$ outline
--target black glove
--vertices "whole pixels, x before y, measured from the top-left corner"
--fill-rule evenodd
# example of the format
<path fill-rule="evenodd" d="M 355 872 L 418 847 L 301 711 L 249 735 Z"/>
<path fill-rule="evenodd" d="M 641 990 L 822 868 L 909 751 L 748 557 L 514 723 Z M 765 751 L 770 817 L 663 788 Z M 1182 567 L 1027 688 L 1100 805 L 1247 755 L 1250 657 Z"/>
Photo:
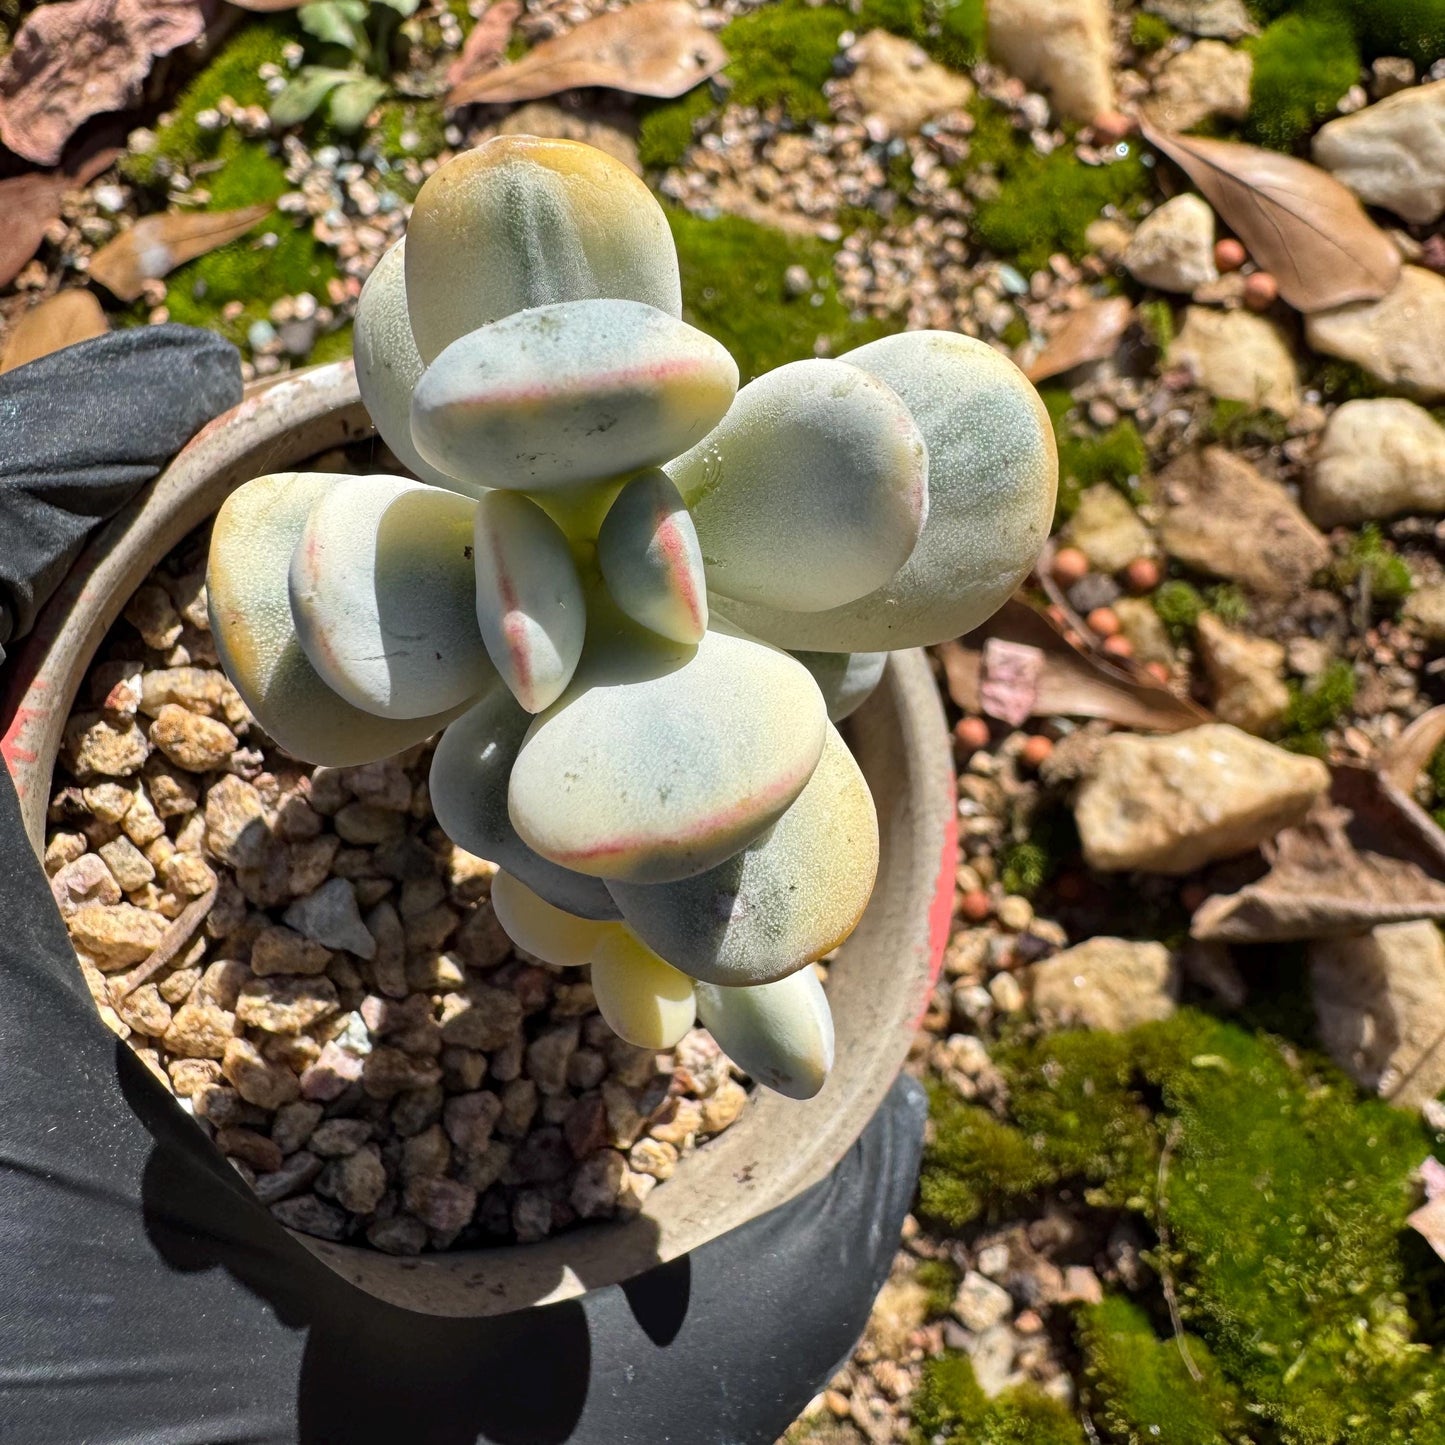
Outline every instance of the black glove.
<path fill-rule="evenodd" d="M 25 1445 L 163 1441 L 170 1445 L 255 1441 L 406 1445 L 771 1445 L 852 1348 L 888 1270 L 916 1175 L 926 1106 L 918 1086 L 900 1079 L 862 1137 L 829 1178 L 797 1199 L 676 1261 L 577 1300 L 482 1320 L 437 1318 L 382 1303 L 345 1282 L 280 1228 L 161 1085 L 99 1021 L 23 828 L 9 776 L 0 780 L 0 1289 L 0 1440 Z M 90 528 L 119 507 L 196 428 L 239 395 L 235 353 L 206 334 L 165 326 L 82 343 L 0 379 L 0 583 L 25 627 Z"/>

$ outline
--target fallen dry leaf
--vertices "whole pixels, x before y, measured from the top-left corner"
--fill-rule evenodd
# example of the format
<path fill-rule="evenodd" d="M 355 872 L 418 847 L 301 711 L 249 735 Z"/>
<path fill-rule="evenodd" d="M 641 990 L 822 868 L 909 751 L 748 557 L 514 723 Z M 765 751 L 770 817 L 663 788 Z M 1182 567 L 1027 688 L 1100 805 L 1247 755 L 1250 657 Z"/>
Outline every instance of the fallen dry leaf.
<path fill-rule="evenodd" d="M 1050 337 L 1035 359 L 1025 369 L 1025 374 L 1032 383 L 1064 373 L 1088 362 L 1105 359 L 1113 355 L 1133 316 L 1133 305 L 1126 297 L 1111 297 L 1091 302 L 1067 314 L 1062 324 Z"/>
<path fill-rule="evenodd" d="M 59 163 L 66 141 L 90 116 L 122 108 L 133 100 L 154 59 L 199 38 L 215 8 L 213 0 L 57 0 L 34 9 L 17 32 L 13 48 L 0 64 L 0 141 L 17 154 L 44 166 Z"/>
<path fill-rule="evenodd" d="M 596 86 L 665 99 L 681 95 L 716 73 L 727 61 L 727 54 L 714 34 L 702 26 L 697 10 L 686 0 L 643 0 L 622 10 L 600 14 L 561 36 L 541 43 L 515 63 L 469 78 L 446 94 L 447 109 L 478 103 L 508 103 L 542 98 L 577 88 Z"/>
<path fill-rule="evenodd" d="M 0 374 L 79 342 L 105 333 L 109 329 L 106 317 L 96 298 L 89 290 L 74 288 L 59 292 L 26 311 L 9 334 L 0 357 Z"/>
<path fill-rule="evenodd" d="M 90 153 L 58 170 L 32 172 L 0 180 L 0 214 L 5 220 L 0 226 L 0 286 L 8 285 L 40 247 L 48 223 L 59 215 L 62 201 L 67 192 L 86 184 L 110 165 L 119 153 L 114 147 L 107 147 Z"/>
<path fill-rule="evenodd" d="M 1266 853 L 1269 872 L 1236 892 L 1209 897 L 1194 914 L 1190 933 L 1197 939 L 1242 943 L 1326 938 L 1359 934 L 1381 924 L 1426 919 L 1445 921 L 1445 832 L 1384 769 L 1340 765 L 1332 769 L 1331 793 L 1299 827 L 1282 830 Z"/>
<path fill-rule="evenodd" d="M 990 639 L 1036 649 L 1044 659 L 1034 687 L 1029 715 L 1097 718 L 1124 727 L 1166 732 L 1180 731 L 1210 720 L 1208 712 L 1148 678 L 1081 652 L 1069 645 L 1048 618 L 1021 598 L 1013 598 L 983 626 L 962 639 L 938 646 L 951 698 L 965 712 L 984 712 L 984 650 Z"/>
<path fill-rule="evenodd" d="M 1433 708 L 1414 720 L 1387 748 L 1380 759 L 1379 769 L 1396 787 L 1408 793 L 1412 791 L 1417 779 L 1445 738 L 1445 705 Z"/>
<path fill-rule="evenodd" d="M 122 300 L 132 301 L 141 295 L 144 281 L 161 278 L 180 265 L 244 235 L 273 209 L 266 203 L 225 212 L 162 213 L 146 217 L 105 245 L 92 259 L 88 274 Z"/>
<path fill-rule="evenodd" d="M 495 68 L 505 51 L 514 25 L 522 12 L 521 0 L 493 0 L 467 36 L 462 49 L 449 67 L 446 77 L 447 87 L 455 87 L 467 78 Z"/>
<path fill-rule="evenodd" d="M 1402 270 L 1400 254 L 1385 232 L 1371 221 L 1356 197 L 1324 170 L 1289 156 L 1242 144 L 1177 134 L 1142 122 L 1142 135 L 1184 170 L 1244 244 L 1257 264 L 1276 278 L 1281 298 L 1305 314 L 1355 301 L 1377 299 L 1393 289 Z"/>

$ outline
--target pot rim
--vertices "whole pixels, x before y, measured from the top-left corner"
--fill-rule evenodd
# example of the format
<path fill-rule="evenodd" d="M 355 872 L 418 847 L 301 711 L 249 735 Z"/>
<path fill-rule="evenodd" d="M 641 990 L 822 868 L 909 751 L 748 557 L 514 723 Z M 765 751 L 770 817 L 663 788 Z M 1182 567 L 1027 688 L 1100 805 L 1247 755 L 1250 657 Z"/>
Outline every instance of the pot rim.
<path fill-rule="evenodd" d="M 830 969 L 828 992 L 834 1010 L 838 1064 L 818 1097 L 801 1102 L 760 1090 L 737 1121 L 650 1193 L 639 1213 L 624 1220 L 585 1225 L 536 1243 L 399 1258 L 369 1249 L 294 1236 L 351 1283 L 398 1306 L 442 1316 L 482 1316 L 562 1300 L 670 1261 L 792 1198 L 826 1176 L 863 1130 L 903 1064 L 939 972 L 951 911 L 956 838 L 955 783 L 947 729 L 932 673 L 920 650 L 892 654 L 878 693 L 849 721 L 850 741 L 875 797 L 882 845 L 878 881 L 866 914 Z M 0 708 L 0 750 L 14 778 L 31 845 L 42 856 L 51 780 L 66 722 L 94 654 L 140 582 L 171 549 L 212 514 L 235 487 L 267 471 L 288 470 L 329 448 L 375 434 L 360 400 L 351 361 L 300 371 L 247 398 L 199 432 L 166 469 L 93 537 L 10 661 Z"/>

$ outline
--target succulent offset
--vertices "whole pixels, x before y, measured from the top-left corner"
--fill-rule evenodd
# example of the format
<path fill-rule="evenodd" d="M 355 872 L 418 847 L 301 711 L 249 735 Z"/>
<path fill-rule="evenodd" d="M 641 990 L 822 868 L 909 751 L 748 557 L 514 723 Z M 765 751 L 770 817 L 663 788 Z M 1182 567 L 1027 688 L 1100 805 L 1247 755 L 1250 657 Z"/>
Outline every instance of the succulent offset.
<path fill-rule="evenodd" d="M 517 947 L 555 966 L 590 964 L 598 1007 L 617 1033 L 641 1047 L 668 1048 L 699 1021 L 757 1082 L 799 1098 L 817 1093 L 832 1066 L 833 1024 L 812 964 L 847 938 L 866 908 L 878 867 L 878 821 L 866 781 L 836 727 L 880 682 L 889 650 L 939 642 L 977 626 L 1007 598 L 1033 563 L 1052 521 L 1057 464 L 1051 427 L 1036 393 L 1013 365 L 981 342 L 939 331 L 894 335 L 834 359 L 798 360 L 744 385 L 726 349 L 681 320 L 680 274 L 665 215 L 641 179 L 586 145 L 511 135 L 446 163 L 419 192 L 407 236 L 381 260 L 361 294 L 354 335 L 359 390 L 381 436 L 413 477 L 286 473 L 258 478 L 234 492 L 215 521 L 208 577 L 212 624 L 223 665 L 262 727 L 285 749 L 314 764 L 353 765 L 398 752 L 440 731 L 429 782 L 435 817 L 456 845 L 497 864 L 491 904 Z"/>

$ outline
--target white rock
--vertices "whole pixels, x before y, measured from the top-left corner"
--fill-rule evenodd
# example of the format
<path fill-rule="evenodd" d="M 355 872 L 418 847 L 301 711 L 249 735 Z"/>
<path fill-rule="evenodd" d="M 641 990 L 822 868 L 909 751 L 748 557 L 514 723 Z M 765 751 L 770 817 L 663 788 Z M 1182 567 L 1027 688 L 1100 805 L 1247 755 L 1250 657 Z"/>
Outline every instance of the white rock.
<path fill-rule="evenodd" d="M 1119 572 L 1136 559 L 1153 555 L 1155 547 L 1151 533 L 1127 498 L 1111 483 L 1099 483 L 1082 493 L 1077 508 L 1066 529 L 1067 540 L 1082 551 L 1095 569 L 1107 573 Z"/>
<path fill-rule="evenodd" d="M 353 887 L 346 879 L 332 878 L 312 893 L 292 903 L 284 915 L 284 922 L 304 936 L 329 948 L 345 950 L 365 959 L 375 957 L 376 941 L 362 921 Z"/>
<path fill-rule="evenodd" d="M 1214 860 L 1246 853 L 1285 827 L 1299 822 L 1329 786 L 1329 771 L 1321 760 L 1291 753 L 1226 725 L 1210 723 L 1162 738 L 1117 733 L 1103 740 L 1093 769 L 1076 794 L 1075 813 L 1088 866 L 1103 871 L 1136 870 L 1181 876 Z"/>
<path fill-rule="evenodd" d="M 1178 982 L 1177 970 L 1169 949 L 1161 943 L 1098 936 L 1032 966 L 1027 975 L 1034 1011 L 1048 1026 L 1079 1026 L 1119 1033 L 1141 1023 L 1166 1018 L 1175 1011 Z"/>
<path fill-rule="evenodd" d="M 1007 1290 L 977 1271 L 969 1270 L 960 1284 L 950 1311 L 966 1328 L 980 1333 L 1006 1320 L 1012 1313 L 1012 1300 Z"/>
<path fill-rule="evenodd" d="M 1290 702 L 1290 693 L 1282 678 L 1286 649 L 1271 639 L 1230 630 L 1214 615 L 1206 613 L 1200 616 L 1196 635 L 1199 654 L 1210 683 L 1215 713 L 1223 721 L 1252 734 L 1265 735 L 1275 730 L 1282 721 Z"/>
<path fill-rule="evenodd" d="M 1164 291 L 1188 293 L 1200 286 L 1219 279 L 1214 260 L 1215 219 L 1213 210 L 1200 196 L 1185 192 L 1162 204 L 1141 222 L 1123 256 L 1124 267 L 1141 283 Z"/>
<path fill-rule="evenodd" d="M 1445 79 L 1430 84 L 1404 89 L 1356 113 L 1335 119 L 1317 131 L 1312 143 L 1313 159 L 1368 204 L 1386 208 L 1406 220 L 1423 225 L 1435 221 L 1445 209 Z"/>
<path fill-rule="evenodd" d="M 1428 642 L 1437 646 L 1445 642 L 1445 585 L 1435 585 L 1416 589 L 1406 601 L 1402 610 L 1404 618 L 1418 635 Z"/>
<path fill-rule="evenodd" d="M 965 106 L 974 93 L 971 81 L 934 62 L 917 44 L 881 29 L 869 31 L 848 50 L 847 59 L 856 67 L 852 76 L 852 88 L 865 115 L 879 117 L 893 136 L 915 133 L 925 121 Z"/>
<path fill-rule="evenodd" d="M 988 47 L 990 54 L 1029 86 L 1047 91 L 1057 112 L 1064 118 L 1088 123 L 1116 105 L 1110 67 L 1110 12 L 1106 0 L 992 0 L 988 7 Z"/>
<path fill-rule="evenodd" d="M 1246 311 L 1219 311 L 1193 305 L 1187 309 L 1184 324 L 1168 350 L 1168 365 L 1186 367 L 1201 387 L 1215 398 L 1241 401 L 1255 408 L 1268 408 L 1287 418 L 1294 415 L 1300 404 L 1298 371 L 1289 345 L 1275 325 Z"/>
<path fill-rule="evenodd" d="M 1360 1085 L 1405 1106 L 1419 1107 L 1436 1096 L 1445 1085 L 1445 1036 L 1440 1029 L 1445 1000 L 1445 942 L 1434 922 L 1419 921 L 1381 926 L 1365 936 L 1316 941 L 1310 948 L 1311 979 L 1322 1041 L 1332 1056 Z"/>
<path fill-rule="evenodd" d="M 1312 349 L 1356 363 L 1388 386 L 1396 387 L 1427 402 L 1445 398 L 1445 278 L 1421 267 L 1405 266 L 1396 287 L 1377 301 L 1355 302 L 1306 317 L 1306 339 Z"/>
<path fill-rule="evenodd" d="M 1322 527 L 1385 519 L 1404 513 L 1445 511 L 1445 430 L 1423 407 L 1398 397 L 1348 401 L 1337 409 L 1328 420 L 1303 495 L 1305 510 Z"/>
<path fill-rule="evenodd" d="M 1188 130 L 1211 118 L 1243 119 L 1249 108 L 1253 61 L 1249 51 L 1215 40 L 1203 40 L 1169 59 L 1155 82 L 1154 93 L 1144 106 L 1145 115 L 1155 124 L 1178 131 Z"/>
<path fill-rule="evenodd" d="M 1254 33 L 1256 28 L 1249 15 L 1243 0 L 1145 0 L 1143 9 L 1164 19 L 1178 29 L 1197 36 L 1235 39 Z"/>

